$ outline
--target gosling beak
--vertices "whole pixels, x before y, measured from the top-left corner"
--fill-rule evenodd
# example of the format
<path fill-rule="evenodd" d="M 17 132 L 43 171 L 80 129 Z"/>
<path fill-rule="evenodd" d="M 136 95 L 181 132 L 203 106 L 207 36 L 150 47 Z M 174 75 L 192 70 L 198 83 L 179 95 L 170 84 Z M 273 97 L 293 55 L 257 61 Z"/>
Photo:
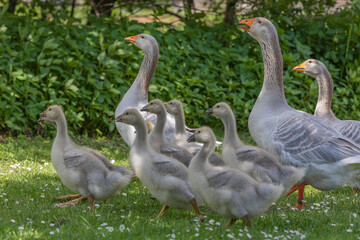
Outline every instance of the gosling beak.
<path fill-rule="evenodd" d="M 243 29 L 248 32 L 250 32 L 251 26 L 255 20 L 255 18 L 251 18 L 253 19 L 247 19 L 239 21 L 240 26 L 239 24 L 238 28 Z"/>
<path fill-rule="evenodd" d="M 208 114 L 213 114 L 213 108 L 209 108 L 208 111 L 207 109 L 205 113 Z"/>
<path fill-rule="evenodd" d="M 187 140 L 188 144 L 190 142 L 195 142 L 195 134 L 192 134 Z"/>
<path fill-rule="evenodd" d="M 120 115 L 115 118 L 115 122 L 122 122 L 123 118 L 122 119 L 122 114 Z"/>
<path fill-rule="evenodd" d="M 45 120 L 46 115 L 45 111 L 41 113 L 40 116 L 40 118 L 36 121 L 39 122 L 44 122 Z"/>
<path fill-rule="evenodd" d="M 140 111 L 148 111 L 148 104 L 146 105 L 142 108 L 141 107 Z"/>
<path fill-rule="evenodd" d="M 138 36 L 139 35 L 136 35 L 134 36 L 127 37 L 123 40 L 130 42 L 134 44 L 136 44 L 136 40 Z"/>
<path fill-rule="evenodd" d="M 292 69 L 295 71 L 300 72 L 304 72 L 305 70 L 305 62 L 302 63 Z"/>

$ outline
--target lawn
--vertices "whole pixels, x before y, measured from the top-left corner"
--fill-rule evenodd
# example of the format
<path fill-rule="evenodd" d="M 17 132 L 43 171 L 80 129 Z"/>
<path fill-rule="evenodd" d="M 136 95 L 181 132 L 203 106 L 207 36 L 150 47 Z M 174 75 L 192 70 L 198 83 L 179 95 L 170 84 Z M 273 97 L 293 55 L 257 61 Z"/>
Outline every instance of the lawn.
<path fill-rule="evenodd" d="M 207 216 L 204 222 L 200 222 L 194 216 L 194 212 L 172 209 L 168 210 L 160 219 L 152 220 L 158 213 L 162 205 L 156 200 L 150 200 L 151 195 L 142 185 L 138 179 L 133 179 L 129 185 L 105 203 L 101 202 L 95 202 L 97 208 L 94 212 L 90 211 L 88 203 L 84 202 L 74 207 L 61 208 L 54 206 L 57 202 L 53 197 L 69 194 L 69 190 L 62 185 L 50 162 L 50 152 L 52 139 L 19 137 L 15 139 L 10 138 L 8 144 L 0 144 L 0 239 L 106 239 L 259 239 L 360 239 L 360 223 L 359 198 L 357 194 L 353 194 L 350 187 L 343 187 L 333 191 L 321 192 L 307 187 L 305 197 L 307 204 L 306 208 L 302 210 L 277 209 L 274 204 L 269 210 L 253 220 L 253 228 L 247 229 L 242 221 L 238 221 L 229 229 L 223 228 L 228 220 L 216 214 L 204 204 L 201 209 Z M 95 140 L 87 137 L 82 137 L 75 140 L 79 144 L 89 146 L 99 151 L 119 165 L 129 166 L 127 157 L 130 148 L 117 136 L 112 139 L 103 138 Z M 283 197 L 276 202 L 276 206 L 285 206 L 295 203 L 296 196 L 294 194 L 288 197 Z"/>

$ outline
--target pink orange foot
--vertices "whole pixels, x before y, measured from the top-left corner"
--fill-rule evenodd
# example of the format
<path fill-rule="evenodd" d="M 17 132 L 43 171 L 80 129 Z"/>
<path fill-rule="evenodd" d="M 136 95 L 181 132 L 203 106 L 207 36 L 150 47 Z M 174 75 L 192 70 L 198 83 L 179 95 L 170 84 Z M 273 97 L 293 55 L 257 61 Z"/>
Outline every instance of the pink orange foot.
<path fill-rule="evenodd" d="M 291 194 L 296 191 L 298 191 L 298 197 L 297 201 L 296 206 L 288 207 L 277 207 L 280 208 L 295 208 L 299 210 L 301 210 L 303 207 L 304 206 L 303 201 L 304 193 L 304 189 L 307 184 L 303 182 L 304 183 L 298 184 L 300 185 L 295 185 L 290 189 L 286 195 L 287 196 Z"/>

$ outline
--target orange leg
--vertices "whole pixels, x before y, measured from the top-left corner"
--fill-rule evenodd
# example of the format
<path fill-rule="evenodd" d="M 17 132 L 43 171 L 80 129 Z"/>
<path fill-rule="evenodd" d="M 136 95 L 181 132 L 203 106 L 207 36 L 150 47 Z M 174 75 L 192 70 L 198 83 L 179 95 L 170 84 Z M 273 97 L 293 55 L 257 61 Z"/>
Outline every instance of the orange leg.
<path fill-rule="evenodd" d="M 76 194 L 72 195 L 67 195 L 59 197 L 55 197 L 55 199 L 60 200 L 71 200 L 81 197 L 81 195 L 79 194 Z"/>
<path fill-rule="evenodd" d="M 199 219 L 203 222 L 205 218 L 204 213 L 201 213 L 200 209 L 199 208 L 195 198 L 191 200 L 190 203 L 192 205 L 195 212 L 195 216 L 201 218 Z"/>
<path fill-rule="evenodd" d="M 358 193 L 359 192 L 359 188 L 355 187 L 353 187 L 353 193 Z"/>
<path fill-rule="evenodd" d="M 300 210 L 302 209 L 303 205 L 304 189 L 307 184 L 304 182 L 299 185 L 294 185 L 289 191 L 286 195 L 288 196 L 289 195 L 297 190 L 298 190 L 298 197 L 297 201 L 295 209 L 296 208 Z"/>

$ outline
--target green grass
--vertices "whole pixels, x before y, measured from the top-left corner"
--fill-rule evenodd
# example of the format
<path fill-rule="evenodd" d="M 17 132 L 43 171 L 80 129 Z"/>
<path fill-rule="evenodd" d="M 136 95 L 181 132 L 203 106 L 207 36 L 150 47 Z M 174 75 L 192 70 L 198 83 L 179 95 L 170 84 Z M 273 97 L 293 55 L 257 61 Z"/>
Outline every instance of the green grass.
<path fill-rule="evenodd" d="M 159 219 L 151 221 L 161 209 L 161 204 L 156 200 L 150 200 L 151 195 L 142 185 L 138 179 L 133 179 L 129 186 L 121 190 L 119 194 L 113 197 L 107 203 L 97 202 L 97 211 L 91 212 L 86 201 L 74 207 L 60 208 L 54 206 L 56 202 L 53 197 L 72 193 L 62 183 L 54 171 L 50 161 L 51 140 L 38 137 L 32 140 L 22 137 L 15 139 L 9 139 L 9 144 L 0 144 L 0 239 L 105 239 L 228 239 L 235 238 L 248 239 L 247 233 L 254 239 L 300 239 L 304 237 L 308 239 L 358 239 L 360 235 L 360 224 L 359 197 L 351 192 L 351 187 L 343 187 L 333 191 L 321 192 L 308 187 L 305 194 L 307 206 L 303 211 L 291 210 L 278 210 L 273 206 L 266 212 L 252 221 L 254 226 L 248 230 L 240 220 L 229 229 L 225 229 L 224 225 L 228 220 L 216 214 L 205 205 L 200 208 L 208 216 L 203 223 L 196 221 L 193 212 L 170 209 Z M 82 138 L 75 141 L 80 144 L 89 146 L 98 150 L 119 165 L 129 166 L 127 157 L 129 148 L 117 137 L 113 139 L 104 139 L 92 140 L 88 138 Z M 282 206 L 295 203 L 296 195 L 282 197 L 275 205 Z"/>

